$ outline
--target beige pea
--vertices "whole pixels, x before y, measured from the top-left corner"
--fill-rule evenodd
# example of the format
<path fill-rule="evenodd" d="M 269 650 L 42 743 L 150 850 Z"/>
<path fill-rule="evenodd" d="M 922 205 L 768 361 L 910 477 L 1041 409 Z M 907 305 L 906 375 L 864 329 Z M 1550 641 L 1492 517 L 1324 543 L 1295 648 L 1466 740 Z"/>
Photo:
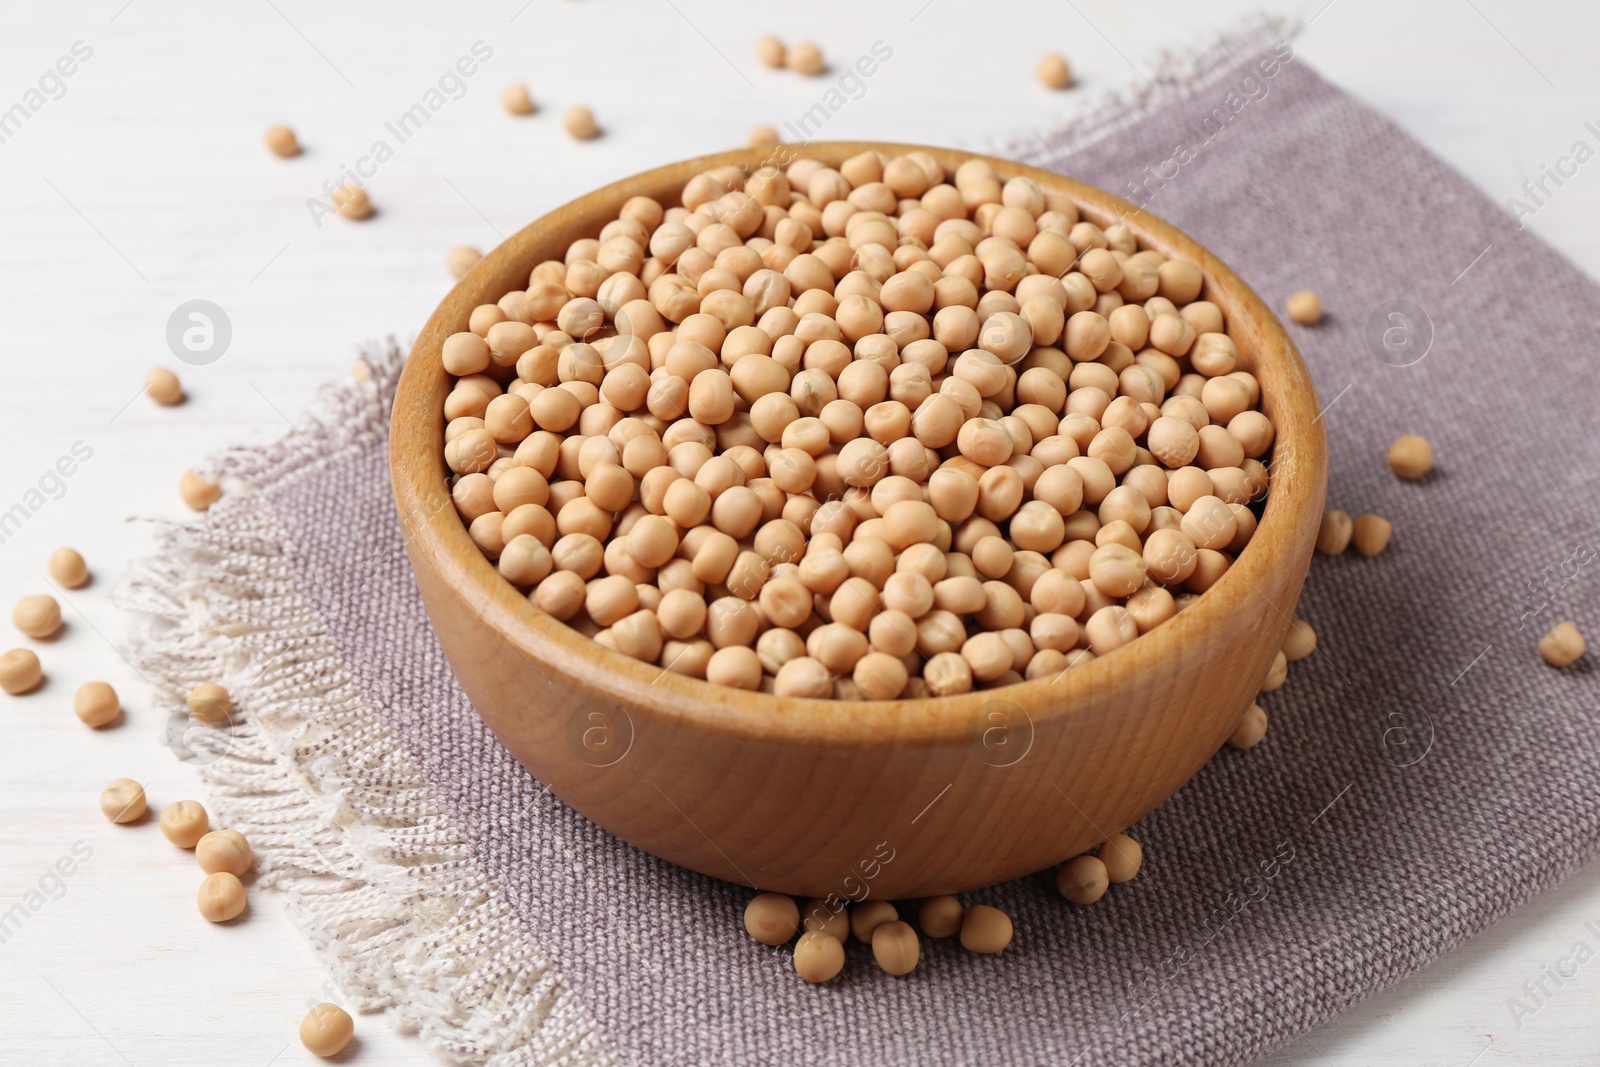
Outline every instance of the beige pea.
<path fill-rule="evenodd" d="M 253 851 L 244 835 L 232 829 L 222 829 L 208 832 L 201 836 L 194 846 L 197 861 L 202 870 L 208 873 L 224 872 L 241 877 L 253 863 Z"/>
<path fill-rule="evenodd" d="M 60 606 L 54 597 L 47 594 L 36 594 L 23 597 L 13 606 L 12 621 L 16 629 L 29 637 L 39 640 L 50 638 L 60 630 L 62 623 Z"/>
<path fill-rule="evenodd" d="M 186 699 L 187 710 L 192 718 L 199 722 L 211 725 L 223 723 L 229 720 L 232 708 L 231 696 L 225 688 L 217 684 L 205 683 L 192 689 Z"/>
<path fill-rule="evenodd" d="M 333 202 L 338 212 L 342 217 L 355 221 L 361 221 L 370 218 L 373 213 L 368 192 L 361 186 L 343 185 L 334 190 Z"/>
<path fill-rule="evenodd" d="M 1037 64 L 1036 73 L 1041 83 L 1053 90 L 1062 90 L 1071 86 L 1073 80 L 1070 65 L 1067 59 L 1059 52 L 1050 52 L 1041 57 Z"/>
<path fill-rule="evenodd" d="M 53 581 L 66 588 L 75 589 L 87 585 L 90 579 L 90 573 L 83 556 L 71 547 L 60 547 L 52 553 L 47 563 L 47 571 Z"/>
<path fill-rule="evenodd" d="M 101 681 L 91 681 L 80 686 L 74 696 L 74 714 L 85 724 L 95 728 L 101 728 L 114 722 L 121 714 L 120 700 L 111 684 Z"/>
<path fill-rule="evenodd" d="M 1422 478 L 1432 469 L 1434 462 L 1434 452 L 1430 442 L 1420 435 L 1408 434 L 1397 438 L 1386 455 L 1389 468 L 1399 477 L 1406 480 L 1416 480 Z"/>
<path fill-rule="evenodd" d="M 1104 895 L 1110 883 L 1109 873 L 1105 862 L 1097 856 L 1083 855 L 1069 861 L 1057 872 L 1056 887 L 1061 896 L 1075 904 L 1088 905 L 1096 902 Z"/>
<path fill-rule="evenodd" d="M 1142 865 L 1142 848 L 1136 841 L 1124 834 L 1117 834 L 1108 839 L 1097 851 L 1097 856 L 1104 864 L 1109 882 L 1115 884 L 1126 883 L 1136 876 Z"/>
<path fill-rule="evenodd" d="M 1303 325 L 1313 325 L 1321 321 L 1323 314 L 1320 298 L 1315 292 L 1307 290 L 1298 292 L 1290 296 L 1287 303 L 1287 314 L 1293 322 Z"/>
<path fill-rule="evenodd" d="M 1586 644 L 1585 639 L 1575 625 L 1570 622 L 1561 622 L 1545 634 L 1538 642 L 1538 650 L 1541 656 L 1549 665 L 1563 669 L 1575 662 L 1585 654 Z"/>
<path fill-rule="evenodd" d="M 465 276 L 483 257 L 482 252 L 476 248 L 466 245 L 453 247 L 447 252 L 446 259 L 447 268 L 454 278 L 459 279 Z"/>
<path fill-rule="evenodd" d="M 1180 529 L 1198 548 L 1219 551 L 1227 548 L 1237 532 L 1237 519 L 1225 501 L 1213 495 L 1206 494 L 1194 501 L 1181 520 Z"/>
<path fill-rule="evenodd" d="M 1104 655 L 1131 642 L 1138 636 L 1137 624 L 1126 608 L 1115 604 L 1109 604 L 1096 610 L 1084 625 L 1084 634 L 1088 638 L 1090 649 L 1098 656 Z"/>
<path fill-rule="evenodd" d="M 1227 739 L 1227 744 L 1236 749 L 1248 749 L 1253 747 L 1263 739 L 1267 731 L 1268 722 L 1266 712 L 1257 704 L 1252 704 L 1244 713 L 1239 723 Z"/>
<path fill-rule="evenodd" d="M 12 695 L 20 695 L 37 687 L 44 679 L 39 659 L 35 653 L 28 649 L 16 648 L 0 654 L 0 688 Z"/>
<path fill-rule="evenodd" d="M 203 880 L 196 894 L 197 905 L 201 916 L 210 922 L 217 923 L 230 921 L 243 913 L 247 905 L 247 896 L 243 885 L 237 876 L 224 871 L 210 874 Z"/>
<path fill-rule="evenodd" d="M 291 158 L 300 154 L 302 150 L 294 130 L 287 125 L 275 124 L 267 128 L 264 134 L 264 140 L 269 150 L 281 158 Z"/>
<path fill-rule="evenodd" d="M 1276 653 L 1265 679 L 1261 685 L 1261 692 L 1271 692 L 1277 690 L 1286 682 L 1288 670 L 1288 658 L 1281 649 Z"/>
<path fill-rule="evenodd" d="M 517 82 L 509 84 L 502 90 L 500 98 L 502 105 L 508 113 L 520 116 L 526 116 L 534 113 L 536 108 L 528 89 L 524 83 Z"/>
<path fill-rule="evenodd" d="M 910 973 L 920 960 L 920 946 L 915 929 L 906 922 L 895 920 L 879 924 L 870 937 L 874 957 L 880 968 L 890 975 L 899 976 Z"/>
<path fill-rule="evenodd" d="M 1304 619 L 1296 618 L 1291 623 L 1285 635 L 1281 649 L 1287 660 L 1292 662 L 1307 658 L 1315 649 L 1317 642 L 1316 633 Z"/>
<path fill-rule="evenodd" d="M 600 133 L 594 114 L 587 106 L 575 105 L 568 109 L 563 118 L 563 126 L 568 135 L 577 140 L 589 140 L 597 138 Z"/>
<path fill-rule="evenodd" d="M 841 940 L 826 933 L 809 931 L 801 935 L 794 949 L 793 962 L 797 974 L 807 982 L 817 984 L 831 980 L 842 971 L 845 960 L 845 952 Z"/>
<path fill-rule="evenodd" d="M 1393 528 L 1392 523 L 1377 515 L 1368 513 L 1358 516 L 1353 522 L 1352 539 L 1358 552 L 1364 556 L 1371 557 L 1382 553 L 1387 547 L 1392 536 Z"/>
<path fill-rule="evenodd" d="M 1089 567 L 1090 578 L 1098 589 L 1108 597 L 1129 597 L 1145 583 L 1147 565 L 1140 553 L 1118 543 L 1110 543 L 1096 549 L 1090 560 Z"/>
<path fill-rule="evenodd" d="M 177 375 L 168 368 L 158 366 L 151 369 L 147 377 L 145 392 L 157 403 L 164 406 L 174 406 L 182 403 L 185 398 L 185 392 Z"/>
<path fill-rule="evenodd" d="M 679 545 L 678 529 L 672 520 L 662 516 L 646 515 L 636 521 L 627 535 L 627 546 L 629 554 L 642 566 L 653 568 L 660 567 L 673 557 Z M 693 484 L 680 480 L 679 484 Z"/>
<path fill-rule="evenodd" d="M 958 651 L 947 650 L 938 652 L 930 657 L 923 670 L 923 677 L 931 695 L 944 696 L 970 692 L 973 687 L 973 677 L 970 665 Z M 919 622 L 919 650 L 923 645 L 924 628 Z"/>
<path fill-rule="evenodd" d="M 768 34 L 759 38 L 756 44 L 756 53 L 759 60 L 765 65 L 774 69 L 781 69 L 785 67 L 787 58 L 787 49 L 783 42 L 775 36 Z"/>
<path fill-rule="evenodd" d="M 303 1046 L 315 1055 L 324 1058 L 330 1058 L 338 1055 L 348 1046 L 354 1035 L 354 1022 L 352 1017 L 340 1007 L 331 1003 L 321 1003 L 312 1008 L 301 1021 L 298 1033 Z"/>
<path fill-rule="evenodd" d="M 822 898 L 815 898 L 808 901 L 802 910 L 802 925 L 805 932 L 822 934 L 833 938 L 842 944 L 850 934 L 849 916 L 841 902 Z"/>
<path fill-rule="evenodd" d="M 863 700 L 891 700 L 899 697 L 909 678 L 909 672 L 900 657 L 879 651 L 866 653 L 855 665 L 852 677 Z"/>
<path fill-rule="evenodd" d="M 918 924 L 924 934 L 932 938 L 945 938 L 957 934 L 961 929 L 966 910 L 956 897 L 945 895 L 926 899 L 922 902 L 918 917 Z"/>
<path fill-rule="evenodd" d="M 987 905 L 978 904 L 968 909 L 963 919 L 960 932 L 960 940 L 963 947 L 972 952 L 983 954 L 998 953 L 1008 946 L 1013 936 L 1013 925 L 1010 917 L 1000 910 Z"/>
<path fill-rule="evenodd" d="M 851 934 L 858 941 L 870 944 L 877 928 L 885 923 L 899 921 L 898 911 L 891 902 L 877 900 L 866 900 L 855 905 L 849 913 Z"/>
<path fill-rule="evenodd" d="M 166 805 L 159 815 L 159 826 L 164 836 L 175 845 L 186 850 L 194 849 L 209 830 L 209 816 L 202 805 L 192 800 L 181 800 Z"/>
<path fill-rule="evenodd" d="M 1354 523 L 1349 513 L 1336 509 L 1329 509 L 1324 513 L 1319 529 L 1316 546 L 1319 551 L 1327 555 L 1341 555 L 1349 545 L 1352 538 Z"/>
<path fill-rule="evenodd" d="M 800 923 L 799 908 L 791 897 L 776 893 L 762 893 L 751 899 L 744 912 L 744 924 L 748 933 L 760 943 L 773 946 L 786 944 L 794 938 Z"/>
<path fill-rule="evenodd" d="M 827 67 L 820 48 L 814 43 L 807 41 L 798 43 L 787 50 L 785 61 L 789 69 L 805 76 L 816 76 L 822 74 Z"/>
<path fill-rule="evenodd" d="M 143 788 L 136 780 L 126 778 L 112 780 L 104 789 L 100 798 L 100 810 L 112 823 L 125 824 L 141 820 L 147 811 L 147 803 Z"/>
<path fill-rule="evenodd" d="M 1014 657 L 1012 649 L 999 632 L 981 632 L 968 638 L 962 647 L 961 654 L 968 664 L 972 677 L 980 681 L 992 681 L 1012 669 Z"/>
<path fill-rule="evenodd" d="M 222 497 L 222 487 L 196 473 L 192 468 L 184 472 L 179 481 L 179 494 L 184 503 L 194 511 L 206 511 Z"/>
<path fill-rule="evenodd" d="M 760 148 L 774 147 L 781 143 L 781 136 L 774 126 L 764 123 L 751 126 L 748 137 L 749 147 Z"/>
<path fill-rule="evenodd" d="M 706 677 L 711 683 L 741 689 L 756 690 L 761 683 L 763 667 L 760 658 L 754 650 L 745 646 L 728 646 L 714 650 L 707 664 Z"/>

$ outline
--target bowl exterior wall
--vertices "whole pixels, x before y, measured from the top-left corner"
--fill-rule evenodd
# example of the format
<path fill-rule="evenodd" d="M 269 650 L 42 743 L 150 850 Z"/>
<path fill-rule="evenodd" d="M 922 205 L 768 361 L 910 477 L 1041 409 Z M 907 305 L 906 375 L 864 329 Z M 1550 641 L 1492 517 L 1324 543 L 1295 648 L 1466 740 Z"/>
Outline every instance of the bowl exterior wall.
<path fill-rule="evenodd" d="M 571 239 L 595 235 L 629 195 L 647 194 L 669 203 L 690 176 L 717 164 L 758 167 L 764 157 L 751 150 L 687 161 L 608 186 L 531 224 L 473 269 L 436 311 L 417 342 L 396 398 L 390 450 L 396 497 L 418 586 L 456 676 L 488 725 L 533 775 L 581 813 L 623 839 L 681 866 L 767 890 L 844 899 L 899 899 L 962 891 L 1034 872 L 1083 852 L 1138 820 L 1187 782 L 1220 747 L 1258 691 L 1284 635 L 1309 564 L 1326 488 L 1326 449 L 1309 376 L 1278 321 L 1233 272 L 1175 229 L 1106 193 L 1053 174 L 995 160 L 1003 175 L 1023 174 L 1076 202 L 1085 217 L 1107 226 L 1122 216 L 1148 246 L 1193 259 L 1207 271 L 1207 297 L 1222 306 L 1245 367 L 1256 373 L 1278 433 L 1268 502 L 1255 538 L 1221 582 L 1193 606 L 1132 645 L 1051 679 L 952 698 L 872 704 L 798 701 L 716 688 L 609 652 L 532 607 L 473 546 L 451 506 L 442 455 L 442 401 L 449 384 L 438 355 L 444 338 L 465 327 L 472 308 L 524 284 L 533 264 L 560 256 Z M 835 164 L 862 150 L 906 151 L 916 146 L 819 142 L 804 151 Z M 971 154 L 928 148 L 949 170 Z"/>

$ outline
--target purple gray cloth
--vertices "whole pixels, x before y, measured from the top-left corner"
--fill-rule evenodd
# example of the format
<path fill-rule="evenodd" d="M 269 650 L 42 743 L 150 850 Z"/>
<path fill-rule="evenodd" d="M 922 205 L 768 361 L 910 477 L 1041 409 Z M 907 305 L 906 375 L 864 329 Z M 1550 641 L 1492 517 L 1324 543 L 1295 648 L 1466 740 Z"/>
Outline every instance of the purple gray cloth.
<path fill-rule="evenodd" d="M 1600 465 L 1592 323 L 1600 320 L 1597 286 L 1396 127 L 1281 52 L 1270 79 L 1257 66 L 1269 45 L 1186 92 L 1168 92 L 1133 123 L 1086 141 L 1040 138 L 1018 149 L 1037 163 L 1123 194 L 1135 183 L 1150 208 L 1210 247 L 1278 309 L 1296 289 L 1318 290 L 1327 313 L 1318 327 L 1290 327 L 1317 380 L 1332 454 L 1330 506 L 1391 518 L 1394 543 L 1381 557 L 1317 557 L 1301 605 L 1261 606 L 1307 617 L 1321 641 L 1280 690 L 1263 696 L 1271 730 L 1253 751 L 1223 750 L 1189 785 L 1130 832 L 1144 845 L 1144 871 L 1089 908 L 1062 901 L 1049 871 L 965 896 L 1011 914 L 1016 938 L 999 956 L 969 955 L 951 940 L 925 942 L 922 964 L 908 977 L 888 977 L 856 942 L 840 979 L 816 988 L 797 980 L 787 950 L 755 944 L 739 920 L 750 890 L 684 871 L 609 837 L 539 786 L 488 733 L 453 680 L 409 575 L 389 494 L 383 434 L 259 491 L 255 506 L 277 521 L 300 592 L 328 609 L 328 629 L 350 673 L 469 839 L 478 862 L 622 1062 L 633 1064 L 1242 1064 L 1280 1046 L 1478 933 L 1592 857 L 1600 840 L 1600 720 L 1592 656 L 1563 671 L 1545 666 L 1534 649 L 1539 635 L 1563 618 L 1600 635 L 1596 558 Z M 1398 481 L 1384 465 L 1388 443 L 1406 431 L 1432 439 L 1439 463 L 1420 483 Z M 380 426 L 387 373 L 366 414 Z"/>

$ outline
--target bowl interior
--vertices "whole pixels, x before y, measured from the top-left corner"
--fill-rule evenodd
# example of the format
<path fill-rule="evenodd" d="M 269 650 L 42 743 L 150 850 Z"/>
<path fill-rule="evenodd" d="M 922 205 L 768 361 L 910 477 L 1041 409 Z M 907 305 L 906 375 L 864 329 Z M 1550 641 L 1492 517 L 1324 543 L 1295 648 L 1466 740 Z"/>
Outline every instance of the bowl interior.
<path fill-rule="evenodd" d="M 610 185 L 544 215 L 499 246 L 467 274 L 435 311 L 417 341 L 396 397 L 392 443 L 394 489 L 403 520 L 452 587 L 522 654 L 543 668 L 577 677 L 600 678 L 619 702 L 637 712 L 692 722 L 697 728 L 777 745 L 795 741 L 844 747 L 938 745 L 968 734 L 973 721 L 997 695 L 1026 704 L 1032 716 L 1071 716 L 1082 694 L 1106 689 L 1160 656 L 1206 655 L 1208 629 L 1229 613 L 1264 611 L 1257 590 L 1283 568 L 1302 568 L 1305 531 L 1321 518 L 1326 449 L 1310 376 L 1281 326 L 1257 295 L 1225 264 L 1171 225 L 1101 190 L 1050 172 L 1002 160 L 991 160 L 1004 178 L 1020 174 L 1073 199 L 1083 217 L 1104 227 L 1120 220 L 1135 232 L 1142 246 L 1195 261 L 1207 275 L 1202 297 L 1219 305 L 1243 367 L 1255 373 L 1261 385 L 1261 406 L 1274 423 L 1277 438 L 1270 457 L 1271 485 L 1256 533 L 1221 580 L 1188 609 L 1127 646 L 1053 678 L 949 697 L 873 702 L 782 698 L 717 686 L 612 652 L 537 609 L 502 577 L 474 545 L 452 507 L 443 451 L 443 401 L 451 383 L 440 361 L 440 346 L 451 333 L 466 329 L 472 308 L 525 285 L 534 264 L 561 257 L 572 240 L 596 236 L 630 196 L 646 195 L 671 205 L 691 175 L 729 163 L 750 170 L 806 155 L 834 166 L 862 151 L 928 151 L 950 171 L 975 153 L 873 142 L 829 142 L 717 154 L 661 167 Z M 1280 613 L 1292 611 L 1292 603 L 1270 605 Z"/>

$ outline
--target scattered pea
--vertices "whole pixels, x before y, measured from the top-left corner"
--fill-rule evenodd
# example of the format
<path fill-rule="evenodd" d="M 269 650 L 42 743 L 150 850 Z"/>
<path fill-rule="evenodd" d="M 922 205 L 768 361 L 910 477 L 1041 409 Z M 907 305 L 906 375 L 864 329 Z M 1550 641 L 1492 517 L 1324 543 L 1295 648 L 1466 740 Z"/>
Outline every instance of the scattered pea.
<path fill-rule="evenodd" d="M 751 147 L 762 148 L 773 147 L 781 143 L 781 136 L 775 127 L 769 124 L 757 124 L 750 129 L 748 142 Z"/>
<path fill-rule="evenodd" d="M 508 113 L 519 116 L 532 115 L 536 109 L 535 105 L 525 84 L 519 82 L 509 84 L 502 90 L 500 99 L 503 106 Z"/>
<path fill-rule="evenodd" d="M 1073 80 L 1070 66 L 1066 58 L 1060 52 L 1050 52 L 1041 57 L 1037 66 L 1037 74 L 1040 81 L 1047 87 L 1054 90 L 1062 90 L 1069 87 Z"/>
<path fill-rule="evenodd" d="M 147 377 L 146 392 L 156 403 L 165 406 L 172 406 L 180 404 L 185 400 L 185 392 L 177 375 L 168 368 L 158 366 L 151 369 Z"/>
<path fill-rule="evenodd" d="M 806 76 L 816 76 L 822 74 L 827 67 L 820 48 L 813 42 L 800 42 L 787 50 L 785 61 L 789 69 Z"/>
<path fill-rule="evenodd" d="M 40 641 L 54 636 L 61 629 L 62 621 L 60 606 L 54 597 L 47 594 L 37 594 L 22 597 L 13 608 L 12 621 L 17 630 L 30 637 Z"/>
<path fill-rule="evenodd" d="M 1088 905 L 1098 901 L 1105 893 L 1110 883 L 1107 863 L 1098 856 L 1083 855 L 1070 860 L 1057 872 L 1056 887 L 1061 896 L 1075 904 Z"/>
<path fill-rule="evenodd" d="M 16 648 L 0 654 L 0 686 L 10 695 L 21 695 L 37 687 L 44 680 L 39 659 L 35 653 L 28 649 Z"/>
<path fill-rule="evenodd" d="M 579 140 L 589 140 L 597 138 L 600 133 L 595 117 L 591 109 L 580 105 L 574 105 L 568 109 L 563 118 L 564 129 L 573 138 Z"/>
<path fill-rule="evenodd" d="M 1566 667 L 1575 662 L 1585 654 L 1586 644 L 1582 635 L 1575 625 L 1569 622 L 1561 622 L 1545 634 L 1538 643 L 1538 650 L 1545 661 L 1553 667 Z"/>
<path fill-rule="evenodd" d="M 819 932 L 806 932 L 801 935 L 794 948 L 794 968 L 801 978 L 810 983 L 818 984 L 831 980 L 842 971 L 846 959 L 842 943 L 830 934 Z"/>
<path fill-rule="evenodd" d="M 963 947 L 972 952 L 983 954 L 998 953 L 1008 946 L 1013 936 L 1013 925 L 1010 917 L 1000 910 L 987 905 L 978 904 L 971 907 L 966 911 L 960 931 L 960 941 Z"/>
<path fill-rule="evenodd" d="M 184 503 L 194 511 L 206 511 L 222 497 L 222 486 L 207 479 L 190 469 L 185 471 L 180 480 L 179 493 Z"/>
<path fill-rule="evenodd" d="M 269 149 L 276 155 L 282 158 L 289 158 L 299 155 L 302 150 L 295 133 L 288 125 L 270 125 L 265 132 L 264 139 Z"/>
<path fill-rule="evenodd" d="M 1408 480 L 1419 480 L 1433 468 L 1434 454 L 1430 441 L 1418 435 L 1406 434 L 1396 439 L 1388 452 L 1387 461 L 1390 468 L 1398 477 Z"/>
<path fill-rule="evenodd" d="M 208 873 L 224 872 L 241 877 L 250 867 L 253 862 L 253 851 L 244 835 L 231 829 L 209 831 L 199 838 L 195 846 L 196 858 L 202 870 Z"/>
<path fill-rule="evenodd" d="M 781 69 L 785 67 L 787 62 L 787 50 L 783 42 L 774 35 L 765 35 L 757 40 L 756 50 L 758 58 L 764 65 L 776 69 Z"/>
<path fill-rule="evenodd" d="M 769 945 L 783 945 L 793 939 L 800 923 L 799 909 L 791 897 L 782 894 L 764 893 L 753 898 L 746 907 L 744 915 L 744 925 L 751 936 L 761 943 Z"/>
<path fill-rule="evenodd" d="M 299 1028 L 299 1037 L 304 1047 L 319 1058 L 330 1058 L 336 1056 L 348 1046 L 354 1035 L 354 1020 L 345 1010 L 331 1003 L 320 1003 L 312 1008 L 301 1021 Z"/>
<path fill-rule="evenodd" d="M 1394 527 L 1388 520 L 1371 513 L 1358 516 L 1354 521 L 1352 538 L 1357 551 L 1364 556 L 1371 557 L 1380 554 L 1388 547 Z"/>
<path fill-rule="evenodd" d="M 121 713 L 120 701 L 112 685 L 102 681 L 91 681 L 80 686 L 74 695 L 74 713 L 85 724 L 95 728 L 105 727 L 115 721 Z"/>
<path fill-rule="evenodd" d="M 919 909 L 918 923 L 923 933 L 931 938 L 944 938 L 952 936 L 960 932 L 965 914 L 965 909 L 957 898 L 948 895 L 930 898 L 924 901 Z"/>
<path fill-rule="evenodd" d="M 202 917 L 213 923 L 225 922 L 236 918 L 244 912 L 247 904 L 247 897 L 243 884 L 235 874 L 219 871 L 207 875 L 202 881 L 196 895 L 198 909 Z"/>
<path fill-rule="evenodd" d="M 449 250 L 446 259 L 447 267 L 453 277 L 457 279 L 461 278 L 484 257 L 482 252 L 472 246 L 458 246 Z"/>
<path fill-rule="evenodd" d="M 1261 686 L 1261 692 L 1273 692 L 1282 686 L 1286 680 L 1288 669 L 1288 659 L 1285 653 L 1281 650 L 1276 653 L 1267 675 Z"/>
<path fill-rule="evenodd" d="M 1316 549 L 1326 555 L 1340 555 L 1348 548 L 1352 537 L 1354 524 L 1348 513 L 1337 509 L 1331 509 L 1324 512 L 1317 539 Z"/>
<path fill-rule="evenodd" d="M 1314 325 L 1322 320 L 1323 312 L 1319 296 L 1315 292 L 1307 290 L 1298 292 L 1292 295 L 1287 302 L 1287 313 L 1293 322 L 1303 325 Z"/>
<path fill-rule="evenodd" d="M 875 930 L 883 923 L 898 921 L 898 912 L 892 903 L 885 901 L 864 901 L 854 906 L 849 913 L 851 932 L 856 940 L 871 944 Z"/>
<path fill-rule="evenodd" d="M 87 585 L 90 579 L 90 573 L 83 557 L 78 551 L 69 547 L 62 547 L 55 550 L 48 559 L 47 571 L 53 581 L 66 588 L 76 589 Z"/>
<path fill-rule="evenodd" d="M 802 911 L 802 925 L 805 932 L 825 934 L 841 942 L 850 935 L 850 919 L 843 905 L 835 903 L 823 898 L 809 900 Z"/>
<path fill-rule="evenodd" d="M 1301 660 L 1311 655 L 1317 645 L 1317 635 L 1309 623 L 1302 619 L 1296 617 L 1291 623 L 1286 633 L 1280 650 L 1289 662 Z"/>
<path fill-rule="evenodd" d="M 200 841 L 209 831 L 209 816 L 202 805 L 192 800 L 181 800 L 166 805 L 159 815 L 159 826 L 164 836 L 176 846 L 187 850 L 195 849 Z"/>
<path fill-rule="evenodd" d="M 347 219 L 358 221 L 368 219 L 373 213 L 369 195 L 363 187 L 346 185 L 335 188 L 333 202 L 339 214 Z"/>
<path fill-rule="evenodd" d="M 118 778 L 109 783 L 102 792 L 100 800 L 101 811 L 112 823 L 125 824 L 135 822 L 143 818 L 148 808 L 143 788 L 137 781 L 127 778 Z"/>
<path fill-rule="evenodd" d="M 1105 867 L 1109 881 L 1114 884 L 1126 883 L 1136 876 L 1142 865 L 1142 848 L 1136 841 L 1124 834 L 1118 834 L 1108 839 L 1095 853 Z"/>
<path fill-rule="evenodd" d="M 910 924 L 895 919 L 880 924 L 874 929 L 870 939 L 874 957 L 880 968 L 890 975 L 899 976 L 910 973 L 916 966 L 920 957 L 920 946 L 916 932 Z"/>
<path fill-rule="evenodd" d="M 187 711 L 196 721 L 210 725 L 214 725 L 227 722 L 231 716 L 232 704 L 230 693 L 223 687 L 209 682 L 196 687 L 190 691 L 186 700 Z"/>
<path fill-rule="evenodd" d="M 1236 749 L 1248 749 L 1253 747 L 1263 739 L 1266 733 L 1268 724 L 1266 712 L 1257 704 L 1252 704 L 1246 711 L 1233 732 L 1227 740 L 1227 744 Z"/>

